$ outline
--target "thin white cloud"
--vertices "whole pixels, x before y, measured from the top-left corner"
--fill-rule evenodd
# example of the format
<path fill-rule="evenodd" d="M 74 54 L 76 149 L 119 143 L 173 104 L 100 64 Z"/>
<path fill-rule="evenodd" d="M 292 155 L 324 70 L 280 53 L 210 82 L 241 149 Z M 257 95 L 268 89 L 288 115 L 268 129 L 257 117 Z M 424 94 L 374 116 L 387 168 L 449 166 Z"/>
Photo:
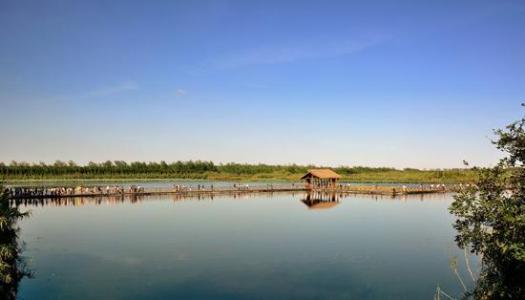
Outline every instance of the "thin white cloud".
<path fill-rule="evenodd" d="M 181 97 L 187 95 L 187 91 L 181 88 L 178 88 L 176 91 L 176 95 L 177 97 Z"/>
<path fill-rule="evenodd" d="M 236 68 L 254 65 L 261 65 L 289 63 L 302 60 L 349 55 L 386 42 L 390 38 L 383 36 L 376 36 L 363 39 L 330 41 L 322 40 L 312 40 L 307 43 L 297 43 L 292 46 L 283 45 L 276 47 L 263 47 L 252 49 L 239 53 L 221 58 L 211 63 L 212 67 L 220 69 L 225 69 Z"/>
<path fill-rule="evenodd" d="M 86 96 L 95 96 L 93 97 L 107 96 L 129 91 L 137 90 L 139 87 L 135 83 L 131 82 L 124 82 L 126 83 L 122 83 L 94 90 L 87 93 L 86 92 Z"/>
<path fill-rule="evenodd" d="M 94 89 L 87 89 L 83 91 L 79 91 L 75 93 L 58 95 L 34 96 L 22 98 L 17 101 L 28 103 L 36 103 L 40 105 L 43 103 L 54 104 L 62 103 L 66 103 L 74 101 L 110 96 L 122 93 L 138 90 L 139 86 L 133 82 L 125 82 Z M 1 97 L 0 101 L 2 101 Z"/>

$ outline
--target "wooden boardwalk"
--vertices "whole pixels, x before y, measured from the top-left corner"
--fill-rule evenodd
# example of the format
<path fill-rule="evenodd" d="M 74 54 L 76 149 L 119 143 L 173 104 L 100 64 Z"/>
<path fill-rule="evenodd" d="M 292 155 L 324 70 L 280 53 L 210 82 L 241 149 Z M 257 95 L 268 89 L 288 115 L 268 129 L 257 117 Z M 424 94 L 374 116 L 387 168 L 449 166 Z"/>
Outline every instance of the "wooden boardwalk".
<path fill-rule="evenodd" d="M 345 194 L 360 194 L 396 196 L 401 195 L 420 194 L 439 193 L 454 192 L 458 190 L 457 186 L 431 185 L 427 185 L 418 187 L 394 186 L 364 185 L 347 185 L 338 187 L 334 189 L 308 189 L 303 185 L 294 185 L 283 186 L 261 186 L 250 187 L 194 189 L 193 188 L 179 189 L 167 189 L 141 190 L 133 190 L 119 189 L 118 191 L 98 192 L 94 190 L 78 192 L 74 191 L 63 192 L 55 192 L 56 188 L 51 188 L 40 191 L 35 189 L 34 191 L 29 190 L 16 193 L 12 192 L 9 198 L 14 200 L 17 199 L 29 199 L 34 198 L 38 199 L 51 198 L 101 197 L 136 196 L 175 195 L 187 196 L 198 195 L 222 195 L 235 194 L 258 193 L 274 193 L 297 192 L 315 192 Z"/>

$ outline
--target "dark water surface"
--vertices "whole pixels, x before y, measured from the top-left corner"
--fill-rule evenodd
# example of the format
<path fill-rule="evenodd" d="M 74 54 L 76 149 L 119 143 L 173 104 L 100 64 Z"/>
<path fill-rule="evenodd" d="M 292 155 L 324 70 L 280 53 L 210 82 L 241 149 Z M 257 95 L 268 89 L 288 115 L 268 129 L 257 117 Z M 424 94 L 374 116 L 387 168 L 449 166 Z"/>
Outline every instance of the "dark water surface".
<path fill-rule="evenodd" d="M 306 195 L 279 193 L 229 197 L 175 199 L 168 197 L 147 197 L 137 201 L 75 199 L 63 206 L 53 201 L 41 206 L 27 205 L 32 212 L 31 217 L 21 222 L 21 238 L 27 244 L 24 254 L 36 277 L 32 279 L 23 279 L 18 296 L 22 299 L 302 299 L 431 299 L 438 285 L 452 295 L 459 295 L 461 287 L 449 264 L 452 257 L 457 256 L 461 276 L 468 282 L 464 266 L 463 253 L 454 244 L 453 218 L 447 211 L 453 196 L 446 194 L 399 198 L 364 196 L 348 196 L 333 204 L 309 207 L 302 202 Z"/>

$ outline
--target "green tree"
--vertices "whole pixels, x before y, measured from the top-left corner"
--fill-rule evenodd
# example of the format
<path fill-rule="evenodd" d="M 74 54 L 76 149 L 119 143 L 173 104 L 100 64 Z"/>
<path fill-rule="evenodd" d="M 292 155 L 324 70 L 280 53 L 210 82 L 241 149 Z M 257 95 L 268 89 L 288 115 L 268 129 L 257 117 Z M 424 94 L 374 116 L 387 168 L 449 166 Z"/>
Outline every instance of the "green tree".
<path fill-rule="evenodd" d="M 466 294 L 464 298 L 483 299 L 525 299 L 525 140 L 525 117 L 522 120 L 509 125 L 503 130 L 496 130 L 497 139 L 495 143 L 497 148 L 505 152 L 506 156 L 495 167 L 479 169 L 479 178 L 477 184 L 457 194 L 449 210 L 457 217 L 454 227 L 457 231 L 456 242 L 462 248 L 467 248 L 473 253 L 480 255 L 482 264 L 481 272 L 474 289 Z"/>
<path fill-rule="evenodd" d="M 19 211 L 18 207 L 9 203 L 8 195 L 0 183 L 0 299 L 16 299 L 19 281 L 25 276 L 31 275 L 25 269 L 20 253 L 21 251 L 18 240 L 18 235 L 19 229 L 16 222 L 29 214 L 27 212 L 23 213 Z"/>

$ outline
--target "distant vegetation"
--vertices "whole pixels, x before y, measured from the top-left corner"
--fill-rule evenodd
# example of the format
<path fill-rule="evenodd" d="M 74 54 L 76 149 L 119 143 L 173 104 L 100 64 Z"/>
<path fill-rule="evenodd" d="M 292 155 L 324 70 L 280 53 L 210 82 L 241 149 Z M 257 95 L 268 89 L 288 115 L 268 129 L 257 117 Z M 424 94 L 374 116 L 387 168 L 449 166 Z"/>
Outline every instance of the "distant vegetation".
<path fill-rule="evenodd" d="M 57 161 L 53 164 L 42 163 L 34 164 L 23 162 L 0 163 L 0 179 L 9 180 L 50 179 L 150 179 L 180 178 L 195 179 L 230 180 L 297 180 L 309 169 L 316 166 L 249 164 L 230 163 L 217 165 L 212 162 L 202 161 L 192 161 L 167 163 L 163 161 L 159 162 L 142 162 L 108 161 L 101 163 L 90 162 L 86 165 L 78 165 L 72 161 L 67 162 Z M 338 167 L 333 169 L 343 176 L 343 180 L 358 182 L 392 182 L 415 183 L 442 183 L 471 182 L 476 179 L 476 171 L 469 169 L 421 170 L 415 169 L 406 169 L 359 167 Z"/>

